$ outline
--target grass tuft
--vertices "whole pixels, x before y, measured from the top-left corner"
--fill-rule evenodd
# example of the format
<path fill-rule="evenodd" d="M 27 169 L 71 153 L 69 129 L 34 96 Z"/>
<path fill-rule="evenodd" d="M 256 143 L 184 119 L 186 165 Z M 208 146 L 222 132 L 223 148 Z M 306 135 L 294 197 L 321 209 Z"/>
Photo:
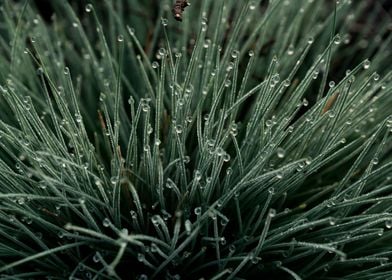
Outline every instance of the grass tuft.
<path fill-rule="evenodd" d="M 0 279 L 7 279 L 320 279 L 387 279 L 391 276 L 392 234 L 392 125 L 391 16 L 387 9 L 387 1 L 303 1 L 272 0 L 268 1 L 200 0 L 185 9 L 187 1 L 93 1 L 89 2 L 52 0 L 48 5 L 53 14 L 47 17 L 38 1 L 6 1 L 0 4 Z M 172 15 L 173 7 L 182 13 Z"/>

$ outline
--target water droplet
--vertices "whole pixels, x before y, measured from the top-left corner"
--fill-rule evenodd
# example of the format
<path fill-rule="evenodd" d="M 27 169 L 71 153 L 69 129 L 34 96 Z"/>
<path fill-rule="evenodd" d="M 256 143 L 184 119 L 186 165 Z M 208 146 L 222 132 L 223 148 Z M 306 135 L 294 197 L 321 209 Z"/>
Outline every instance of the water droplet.
<path fill-rule="evenodd" d="M 279 147 L 279 149 L 278 147 L 276 151 L 278 158 L 284 158 L 285 156 L 285 150 L 283 148 Z"/>
<path fill-rule="evenodd" d="M 280 172 L 276 174 L 276 178 L 279 180 L 283 178 L 283 173 Z"/>
<path fill-rule="evenodd" d="M 207 18 L 202 18 L 201 25 L 201 29 L 204 33 L 206 31 L 208 26 L 207 23 Z"/>
<path fill-rule="evenodd" d="M 175 130 L 177 134 L 181 134 L 183 131 L 183 127 L 180 125 L 176 125 L 175 128 Z"/>
<path fill-rule="evenodd" d="M 153 66 L 151 67 L 155 69 L 159 67 L 159 63 L 157 61 L 153 61 L 155 62 L 152 62 L 151 66 Z"/>
<path fill-rule="evenodd" d="M 134 28 L 128 28 L 129 33 L 132 37 L 133 36 L 135 35 L 135 31 Z M 139 54 L 137 57 L 139 60 L 141 58 Z"/>
<path fill-rule="evenodd" d="M 165 56 L 166 53 L 166 49 L 165 48 L 161 48 L 158 50 L 158 54 L 161 56 Z"/>
<path fill-rule="evenodd" d="M 254 51 L 252 50 L 251 49 L 248 53 L 249 57 L 253 57 L 254 55 Z"/>
<path fill-rule="evenodd" d="M 391 229 L 392 227 L 392 220 L 388 220 L 386 221 L 385 222 L 385 226 L 387 229 Z"/>
<path fill-rule="evenodd" d="M 184 224 L 186 232 L 188 235 L 191 233 L 192 228 L 192 224 L 190 220 L 188 219 L 186 219 Z"/>
<path fill-rule="evenodd" d="M 370 64 L 371 64 L 370 60 L 366 59 L 363 63 L 363 68 L 365 69 L 369 69 L 370 68 Z"/>
<path fill-rule="evenodd" d="M 266 127 L 270 127 L 274 124 L 272 120 L 267 120 L 266 123 Z"/>
<path fill-rule="evenodd" d="M 65 231 L 58 231 L 57 235 L 61 240 L 63 238 L 65 233 L 63 232 Z"/>
<path fill-rule="evenodd" d="M 202 176 L 200 171 L 198 170 L 196 170 L 194 174 L 194 179 L 197 181 L 201 180 L 201 178 Z"/>
<path fill-rule="evenodd" d="M 208 49 L 211 43 L 211 40 L 210 39 L 206 39 L 203 45 L 203 47 L 207 49 L 207 47 Z"/>
<path fill-rule="evenodd" d="M 77 123 L 81 123 L 82 121 L 82 116 L 79 114 L 75 114 L 75 118 Z"/>
<path fill-rule="evenodd" d="M 85 6 L 85 10 L 88 14 L 89 13 L 93 10 L 93 5 L 90 3 Z"/>
<path fill-rule="evenodd" d="M 201 215 L 202 209 L 201 207 L 196 207 L 194 210 L 194 214 L 198 216 Z"/>
<path fill-rule="evenodd" d="M 307 38 L 309 39 L 307 40 L 308 44 L 313 44 L 314 40 L 315 39 L 311 36 Z"/>
<path fill-rule="evenodd" d="M 159 215 L 155 215 L 151 217 L 151 222 L 152 220 L 153 225 L 155 225 L 155 226 L 159 224 L 160 216 Z"/>
<path fill-rule="evenodd" d="M 23 205 L 25 202 L 25 198 L 22 197 L 17 199 L 17 203 L 20 205 Z"/>
<path fill-rule="evenodd" d="M 255 1 L 251 1 L 249 5 L 249 9 L 251 10 L 255 10 L 256 6 L 256 2 Z"/>
<path fill-rule="evenodd" d="M 330 88 L 333 88 L 335 86 L 335 82 L 334 81 L 330 81 L 329 84 L 328 84 Z"/>
<path fill-rule="evenodd" d="M 294 49 L 295 51 L 294 46 L 293 44 L 290 44 L 287 50 L 287 54 L 290 56 L 294 54 Z"/>
<path fill-rule="evenodd" d="M 37 70 L 37 75 L 43 75 L 44 73 L 44 71 L 42 67 L 39 67 Z"/>
<path fill-rule="evenodd" d="M 112 176 L 110 179 L 111 184 L 115 185 L 116 183 L 117 185 L 118 180 L 118 176 Z"/>
<path fill-rule="evenodd" d="M 233 50 L 231 54 L 232 58 L 236 59 L 238 57 L 239 53 L 239 51 L 237 50 Z"/>
<path fill-rule="evenodd" d="M 341 38 L 339 34 L 337 34 L 334 38 L 334 44 L 339 45 L 341 42 Z"/>
<path fill-rule="evenodd" d="M 336 114 L 334 110 L 329 110 L 327 113 L 329 118 L 334 118 Z"/>
<path fill-rule="evenodd" d="M 289 87 L 291 83 L 289 79 L 287 79 L 283 81 L 283 85 L 286 87 Z"/>
<path fill-rule="evenodd" d="M 138 253 L 137 258 L 139 262 L 143 262 L 145 259 L 145 255 L 141 253 Z"/>
<path fill-rule="evenodd" d="M 269 210 L 269 211 L 268 215 L 272 218 L 273 216 L 274 218 L 276 214 L 276 210 L 272 208 Z"/>
<path fill-rule="evenodd" d="M 168 19 L 166 18 L 161 18 L 161 22 L 163 26 L 167 26 L 168 24 Z"/>
<path fill-rule="evenodd" d="M 171 189 L 175 186 L 175 184 L 172 180 L 168 178 L 166 182 L 166 188 Z"/>
<path fill-rule="evenodd" d="M 312 75 L 313 80 L 314 79 L 317 79 L 319 74 L 319 71 L 317 70 L 315 70 Z"/>
<path fill-rule="evenodd" d="M 121 34 L 117 36 L 117 41 L 119 42 L 123 42 L 124 40 L 123 34 L 122 36 Z"/>
<path fill-rule="evenodd" d="M 102 223 L 104 227 L 109 227 L 111 224 L 110 220 L 108 218 L 104 218 L 103 222 Z"/>

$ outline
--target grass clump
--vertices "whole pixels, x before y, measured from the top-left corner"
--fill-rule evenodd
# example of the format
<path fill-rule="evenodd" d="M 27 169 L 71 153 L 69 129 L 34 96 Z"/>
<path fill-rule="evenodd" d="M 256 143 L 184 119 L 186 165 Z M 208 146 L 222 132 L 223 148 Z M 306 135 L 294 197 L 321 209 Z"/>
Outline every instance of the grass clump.
<path fill-rule="evenodd" d="M 82 5 L 78 2 L 54 0 L 49 3 L 54 15 L 47 17 L 39 8 L 39 2 L 3 1 L 1 6 L 0 41 L 0 271 L 2 279 L 223 279 L 386 279 L 391 276 L 392 232 L 391 198 L 392 192 L 392 120 L 391 19 L 380 2 L 370 4 L 366 1 L 272 1 L 196 0 L 184 10 L 179 24 L 171 15 L 172 1 L 94 1 Z"/>

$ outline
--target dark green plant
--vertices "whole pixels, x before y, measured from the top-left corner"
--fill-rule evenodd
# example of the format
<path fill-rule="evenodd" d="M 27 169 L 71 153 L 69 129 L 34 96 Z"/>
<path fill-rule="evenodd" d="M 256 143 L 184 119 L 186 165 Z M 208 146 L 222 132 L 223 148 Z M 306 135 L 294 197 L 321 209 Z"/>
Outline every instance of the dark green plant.
<path fill-rule="evenodd" d="M 53 0 L 48 3 L 55 14 L 47 18 L 40 10 L 40 2 L 3 0 L 1 4 L 0 41 L 0 279 L 226 279 L 389 279 L 392 274 L 392 213 L 392 123 L 391 18 L 382 6 L 388 1 L 244 0 L 195 0 L 181 14 L 182 22 L 175 21 L 171 11 L 175 1 L 109 0 L 92 2 Z"/>

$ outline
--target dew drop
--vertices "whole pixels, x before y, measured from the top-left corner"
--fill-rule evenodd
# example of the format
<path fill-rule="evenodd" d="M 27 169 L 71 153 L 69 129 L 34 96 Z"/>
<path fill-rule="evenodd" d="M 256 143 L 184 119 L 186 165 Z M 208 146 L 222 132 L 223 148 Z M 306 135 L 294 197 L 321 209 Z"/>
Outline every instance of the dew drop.
<path fill-rule="evenodd" d="M 199 216 L 199 214 L 200 216 L 202 211 L 201 207 L 196 207 L 194 210 L 195 215 Z"/>
<path fill-rule="evenodd" d="M 39 67 L 37 70 L 37 75 L 43 75 L 44 73 L 44 71 L 42 67 Z"/>
<path fill-rule="evenodd" d="M 104 219 L 102 223 L 103 226 L 105 227 L 109 227 L 111 224 L 110 220 L 108 218 L 104 218 Z"/>
<path fill-rule="evenodd" d="M 290 44 L 287 50 L 287 54 L 290 56 L 294 54 L 294 45 L 292 44 Z"/>
<path fill-rule="evenodd" d="M 285 156 L 285 150 L 283 148 L 279 147 L 279 149 L 278 147 L 276 151 L 278 158 L 284 158 Z"/>
<path fill-rule="evenodd" d="M 117 38 L 118 43 L 119 42 L 123 42 L 124 40 L 124 39 L 123 35 L 118 35 Z"/>
<path fill-rule="evenodd" d="M 138 253 L 137 258 L 139 262 L 143 262 L 145 259 L 145 255 L 141 253 Z"/>
<path fill-rule="evenodd" d="M 168 19 L 166 18 L 161 18 L 161 22 L 163 26 L 167 26 L 168 24 Z"/>
<path fill-rule="evenodd" d="M 231 54 L 232 58 L 236 59 L 238 57 L 239 53 L 239 51 L 237 50 L 233 50 Z"/>
<path fill-rule="evenodd" d="M 88 14 L 89 13 L 93 10 L 93 5 L 90 3 L 85 6 L 85 10 Z"/>
<path fill-rule="evenodd" d="M 153 66 L 151 67 L 155 69 L 159 67 L 159 63 L 157 61 L 153 61 L 155 62 L 152 62 L 151 66 Z"/>
<path fill-rule="evenodd" d="M 276 210 L 271 208 L 269 211 L 268 215 L 272 218 L 273 216 L 274 218 L 276 214 Z"/>
<path fill-rule="evenodd" d="M 183 127 L 180 125 L 176 125 L 175 128 L 175 130 L 177 134 L 181 134 L 183 131 Z"/>
<path fill-rule="evenodd" d="M 386 221 L 385 222 L 385 226 L 387 229 L 391 229 L 392 227 L 392 220 L 388 220 Z"/>
<path fill-rule="evenodd" d="M 363 63 L 363 68 L 365 69 L 369 69 L 370 68 L 370 64 L 371 64 L 370 60 L 366 59 Z"/>
<path fill-rule="evenodd" d="M 336 224 L 336 219 L 332 217 L 329 219 L 329 224 L 332 226 Z"/>
<path fill-rule="evenodd" d="M 186 232 L 188 235 L 191 233 L 192 228 L 192 224 L 190 220 L 188 219 L 186 219 L 184 224 Z"/>
<path fill-rule="evenodd" d="M 22 198 L 18 198 L 17 202 L 19 205 L 23 205 L 25 202 L 25 198 L 21 197 Z"/>
<path fill-rule="evenodd" d="M 165 48 L 161 48 L 158 50 L 158 54 L 161 56 L 165 56 L 166 53 L 166 49 Z"/>
<path fill-rule="evenodd" d="M 201 178 L 202 176 L 200 171 L 198 170 L 196 170 L 194 174 L 194 179 L 197 181 L 201 180 Z"/>
<path fill-rule="evenodd" d="M 151 217 L 151 222 L 152 220 L 153 225 L 155 225 L 155 226 L 159 224 L 159 219 L 160 219 L 159 215 L 155 215 Z"/>
<path fill-rule="evenodd" d="M 334 44 L 339 45 L 341 42 L 341 38 L 339 34 L 337 34 L 334 39 Z"/>
<path fill-rule="evenodd" d="M 328 113 L 327 112 L 329 118 L 334 118 L 336 114 L 334 110 L 329 110 Z"/>

